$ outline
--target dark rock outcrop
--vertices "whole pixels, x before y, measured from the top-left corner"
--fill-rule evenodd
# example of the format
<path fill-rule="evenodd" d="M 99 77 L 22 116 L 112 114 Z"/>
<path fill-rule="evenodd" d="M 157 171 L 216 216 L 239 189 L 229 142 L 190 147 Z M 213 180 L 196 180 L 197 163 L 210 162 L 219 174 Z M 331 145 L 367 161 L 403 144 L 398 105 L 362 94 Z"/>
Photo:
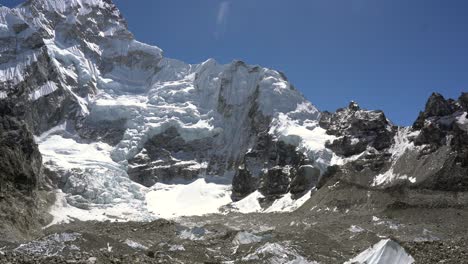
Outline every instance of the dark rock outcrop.
<path fill-rule="evenodd" d="M 257 143 L 255 147 L 245 154 L 244 159 L 238 170 L 236 172 L 233 179 L 232 198 L 235 200 L 240 200 L 257 189 L 268 199 L 274 199 L 290 191 L 294 195 L 299 195 L 313 187 L 317 183 L 320 172 L 303 154 L 297 151 L 295 146 L 290 145 L 283 142 L 274 140 L 271 135 L 265 133 L 260 135 Z"/>
<path fill-rule="evenodd" d="M 436 157 L 444 163 L 434 171 L 433 175 L 421 184 L 421 187 L 437 190 L 468 191 L 468 125 L 461 120 L 465 120 L 468 110 L 467 103 L 468 93 L 462 93 L 458 100 L 446 99 L 441 95 L 435 93 L 431 95 L 426 104 L 425 110 L 421 112 L 413 127 L 413 131 L 419 131 L 419 133 L 413 140 L 414 144 L 421 147 L 420 159 L 428 159 L 432 157 Z M 445 153 L 443 156 L 439 153 Z"/>
<path fill-rule="evenodd" d="M 156 135 L 147 141 L 139 154 L 129 161 L 128 173 L 131 179 L 146 186 L 151 186 L 158 182 L 169 182 L 176 179 L 192 180 L 202 173 L 202 170 L 207 168 L 202 165 L 203 161 L 207 158 L 210 145 L 210 139 L 206 138 L 199 140 L 185 141 L 175 127 L 170 127 L 165 132 Z"/>
<path fill-rule="evenodd" d="M 17 239 L 28 236 L 46 222 L 47 218 L 44 212 L 48 202 L 41 198 L 41 190 L 44 186 L 44 181 L 42 175 L 42 158 L 37 146 L 29 129 L 26 123 L 11 115 L 12 111 L 11 104 L 4 100 L 0 102 L 0 219 L 0 232 L 3 236 L 0 240 Z"/>
<path fill-rule="evenodd" d="M 341 186 L 343 192 L 350 191 L 345 188 L 379 192 L 390 203 L 418 204 L 418 206 L 432 206 L 437 203 L 431 193 L 459 197 L 454 199 L 443 201 L 444 206 L 466 206 L 467 202 L 463 198 L 468 190 L 468 131 L 466 123 L 467 110 L 466 105 L 467 94 L 463 93 L 458 100 L 446 99 L 439 94 L 433 94 L 428 100 L 424 111 L 420 115 L 412 127 L 399 129 L 394 144 L 383 148 L 374 148 L 366 150 L 360 157 L 343 165 L 329 167 L 327 172 L 323 175 L 317 187 L 322 188 L 327 185 L 329 189 L 334 189 L 337 184 Z M 361 197 L 359 201 L 348 203 L 352 204 L 369 203 Z M 331 126 L 331 121 L 323 120 L 329 130 Z M 321 195 L 333 195 L 324 190 Z M 382 203 L 375 202 L 374 206 L 382 206 Z M 329 120 L 331 116 L 325 116 Z M 332 196 L 328 199 L 333 200 Z"/>
<path fill-rule="evenodd" d="M 357 103 L 351 102 L 348 107 L 339 109 L 334 113 L 325 112 L 321 117 L 319 124 L 323 128 L 327 130 L 327 134 L 334 135 L 340 138 L 325 145 L 337 154 L 346 157 L 358 154 L 364 151 L 370 146 L 378 150 L 382 150 L 391 146 L 396 129 L 388 120 L 383 112 L 379 110 L 370 111 L 361 109 Z"/>

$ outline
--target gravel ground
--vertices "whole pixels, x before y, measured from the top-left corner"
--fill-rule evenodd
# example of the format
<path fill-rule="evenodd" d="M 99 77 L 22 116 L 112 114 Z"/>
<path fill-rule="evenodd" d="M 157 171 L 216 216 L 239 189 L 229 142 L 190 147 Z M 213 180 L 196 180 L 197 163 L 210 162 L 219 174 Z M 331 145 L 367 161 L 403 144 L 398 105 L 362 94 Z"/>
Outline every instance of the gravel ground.
<path fill-rule="evenodd" d="M 385 237 L 392 238 L 401 244 L 415 259 L 417 263 L 468 263 L 467 239 L 468 235 L 468 211 L 464 209 L 393 209 L 374 214 L 354 213 L 350 211 L 310 209 L 305 206 L 295 213 L 272 214 L 235 214 L 180 218 L 175 221 L 159 220 L 147 223 L 125 222 L 75 222 L 70 224 L 58 225 L 46 229 L 44 236 L 26 243 L 0 243 L 0 263 L 283 263 L 294 260 L 306 263 L 342 263 Z"/>

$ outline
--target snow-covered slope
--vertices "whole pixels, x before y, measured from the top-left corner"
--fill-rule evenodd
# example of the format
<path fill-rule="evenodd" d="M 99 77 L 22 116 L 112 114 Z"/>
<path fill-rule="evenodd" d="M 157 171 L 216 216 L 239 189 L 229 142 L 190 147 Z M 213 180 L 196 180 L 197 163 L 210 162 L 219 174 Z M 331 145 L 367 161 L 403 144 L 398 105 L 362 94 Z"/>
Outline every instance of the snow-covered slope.
<path fill-rule="evenodd" d="M 59 190 L 54 215 L 61 215 L 60 210 L 66 211 L 64 219 L 83 215 L 83 210 L 97 218 L 146 219 L 194 214 L 219 212 L 220 208 L 245 212 L 293 211 L 308 199 L 330 165 L 356 162 L 356 171 L 369 166 L 371 173 L 353 173 L 350 177 L 360 177 L 356 182 L 375 188 L 385 188 L 399 182 L 420 183 L 430 176 L 414 177 L 400 168 L 405 152 L 418 152 L 424 143 L 412 142 L 413 137 L 421 138 L 416 130 L 397 130 L 381 111 L 362 110 L 355 102 L 335 113 L 321 112 L 301 95 L 281 72 L 237 61 L 224 65 L 210 59 L 198 64 L 190 64 L 164 57 L 162 49 L 136 41 L 116 6 L 110 0 L 33 0 L 14 8 L 0 7 L 0 101 L 10 103 L 14 115 L 25 121 L 34 132 L 53 184 Z M 466 131 L 466 113 L 461 99 L 456 111 L 439 100 L 442 115 L 448 115 L 462 131 Z M 435 118 L 428 113 L 426 124 Z M 436 121 L 444 124 L 448 119 L 441 118 Z M 199 204 L 208 205 L 201 212 Z M 455 137 L 462 143 L 464 137 Z"/>
<path fill-rule="evenodd" d="M 28 1 L 14 9 L 1 7 L 0 17 L 2 42 L 16 41 L 16 45 L 2 45 L 0 67 L 0 100 L 17 100 L 32 111 L 21 114 L 33 129 L 47 168 L 56 173 L 55 185 L 62 191 L 59 202 L 67 201 L 68 205 L 58 204 L 55 209 L 72 207 L 105 213 L 113 208 L 128 210 L 126 219 L 188 214 L 188 210 L 177 210 L 178 190 L 194 194 L 182 197 L 195 203 L 213 204 L 207 212 L 217 212 L 218 208 L 232 201 L 230 181 L 238 176 L 238 167 L 244 165 L 244 156 L 253 150 L 266 154 L 255 159 L 257 170 L 249 172 L 250 177 L 257 179 L 251 186 L 252 190 L 235 192 L 237 200 L 260 188 L 266 193 L 270 187 L 262 185 L 262 173 L 280 167 L 287 177 L 284 188 L 273 194 L 289 197 L 288 186 L 294 179 L 294 172 L 302 165 L 313 166 L 323 172 L 335 155 L 324 147 L 326 140 L 335 139 L 317 124 L 321 113 L 297 91 L 281 72 L 236 61 L 223 66 L 212 59 L 193 65 L 163 57 L 161 49 L 136 41 L 127 29 L 126 23 L 117 8 L 109 1 L 97 0 Z M 197 177 L 220 177 L 224 179 L 209 195 L 199 191 L 212 185 Z M 296 152 L 300 161 L 284 161 L 285 154 Z M 310 185 L 297 187 L 299 195 L 314 186 Z M 278 161 L 264 161 L 278 151 Z M 83 213 L 73 209 L 67 211 L 74 217 Z M 172 189 L 170 197 L 162 194 L 161 189 Z M 172 199 L 174 207 L 167 207 L 167 199 Z M 273 150 L 268 147 L 284 142 Z M 146 214 L 141 216 L 129 207 Z"/>

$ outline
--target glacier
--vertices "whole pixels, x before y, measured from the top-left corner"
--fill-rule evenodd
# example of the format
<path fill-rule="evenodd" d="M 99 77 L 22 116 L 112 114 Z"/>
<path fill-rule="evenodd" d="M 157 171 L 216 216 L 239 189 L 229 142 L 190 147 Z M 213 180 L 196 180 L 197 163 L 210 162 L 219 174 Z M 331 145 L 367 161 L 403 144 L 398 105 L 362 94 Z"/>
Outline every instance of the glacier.
<path fill-rule="evenodd" d="M 24 3 L 15 8 L 0 7 L 0 37 L 5 41 L 23 43 L 17 48 L 7 44 L 1 52 L 0 79 L 4 87 L 0 93 L 0 100 L 24 99 L 25 119 L 32 127 L 46 168 L 51 171 L 57 191 L 57 200 L 51 212 L 56 218 L 55 223 L 72 219 L 150 220 L 159 217 L 169 218 L 210 213 L 243 212 L 283 212 L 295 210 L 308 200 L 315 185 L 330 165 L 340 165 L 358 159 L 364 152 L 344 157 L 327 146 L 329 142 L 345 140 L 347 135 L 329 133 L 319 122 L 324 115 L 299 92 L 282 72 L 237 60 L 227 64 L 221 64 L 211 58 L 196 65 L 164 57 L 162 49 L 136 41 L 120 12 L 111 2 L 100 0 L 38 0 Z M 358 107 L 355 103 L 338 115 L 338 122 L 345 123 L 350 116 L 377 122 L 384 117 L 386 132 L 391 133 L 392 125 L 380 112 L 351 110 Z M 375 178 L 375 187 L 406 177 L 395 176 L 390 171 Z M 411 144 L 407 140 L 394 146 L 404 149 Z M 352 138 L 353 146 L 363 144 L 358 138 Z M 460 116 L 459 122 L 464 125 L 466 117 Z M 188 208 L 181 200 L 192 201 Z"/>
<path fill-rule="evenodd" d="M 65 0 L 57 1 L 39 0 L 22 4 L 15 8 L 0 7 L 1 36 L 8 39 L 20 37 L 25 44 L 17 55 L 6 58 L 0 69 L 0 81 L 9 83 L 9 89 L 1 91 L 0 100 L 6 98 L 25 82 L 28 75 L 35 74 L 34 69 L 43 66 L 47 77 L 33 76 L 27 96 L 33 109 L 31 119 L 41 125 L 35 129 L 37 143 L 43 156 L 45 167 L 56 174 L 57 200 L 51 212 L 56 217 L 54 223 L 76 218 L 86 220 L 94 219 L 149 220 L 158 217 L 173 217 L 206 213 L 217 213 L 231 203 L 231 180 L 245 155 L 258 144 L 258 133 L 264 133 L 276 141 L 281 141 L 296 147 L 323 172 L 338 157 L 324 146 L 326 141 L 335 139 L 317 124 L 321 113 L 295 89 L 281 72 L 236 61 L 224 65 L 210 59 L 198 64 L 190 64 L 164 57 L 161 48 L 141 43 L 134 39 L 120 13 L 112 3 L 99 0 Z M 265 211 L 289 211 L 298 206 L 288 193 Z M 34 114 L 40 115 L 44 104 L 56 111 L 61 111 L 59 119 L 53 120 L 48 116 L 46 122 L 35 121 Z M 167 137 L 175 137 L 164 150 L 171 153 L 163 154 L 150 143 Z M 192 210 L 179 203 L 180 199 L 193 201 Z M 142 172 L 151 175 L 143 180 L 138 179 Z M 111 135 L 101 132 L 109 129 L 116 132 Z M 259 207 L 258 200 L 248 207 Z M 234 203 L 230 210 L 240 211 Z M 308 192 L 299 203 L 311 196 Z M 173 172 L 175 167 L 180 173 Z"/>

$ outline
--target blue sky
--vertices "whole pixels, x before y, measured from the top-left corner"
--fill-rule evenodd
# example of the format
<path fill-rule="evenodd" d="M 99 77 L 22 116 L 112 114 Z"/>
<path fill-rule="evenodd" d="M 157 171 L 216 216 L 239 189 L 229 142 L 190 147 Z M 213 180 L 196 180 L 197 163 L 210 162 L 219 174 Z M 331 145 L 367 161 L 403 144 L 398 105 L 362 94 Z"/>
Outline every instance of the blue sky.
<path fill-rule="evenodd" d="M 159 46 L 165 51 L 165 56 L 196 64 L 211 57 L 225 64 L 237 58 L 251 64 L 256 64 L 283 71 L 292 83 L 314 104 L 321 110 L 332 110 L 347 105 L 350 100 L 356 100 L 363 108 L 384 110 L 388 117 L 398 125 L 410 125 L 423 108 L 427 97 L 433 92 L 438 92 L 447 97 L 457 98 L 463 90 L 468 92 L 468 1 L 462 0 L 293 0 L 232 0 L 228 1 L 206 0 L 141 0 L 137 1 L 114 0 L 128 22 L 130 29 L 138 40 Z M 22 1 L 0 0 L 0 2 L 10 6 Z"/>

